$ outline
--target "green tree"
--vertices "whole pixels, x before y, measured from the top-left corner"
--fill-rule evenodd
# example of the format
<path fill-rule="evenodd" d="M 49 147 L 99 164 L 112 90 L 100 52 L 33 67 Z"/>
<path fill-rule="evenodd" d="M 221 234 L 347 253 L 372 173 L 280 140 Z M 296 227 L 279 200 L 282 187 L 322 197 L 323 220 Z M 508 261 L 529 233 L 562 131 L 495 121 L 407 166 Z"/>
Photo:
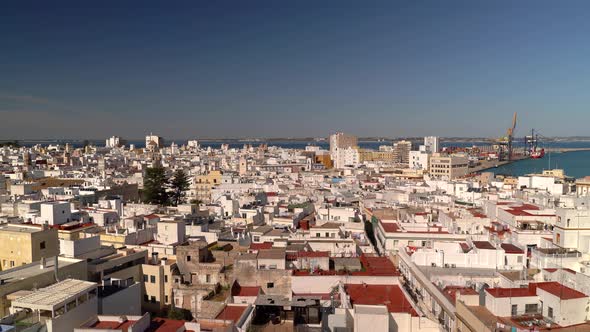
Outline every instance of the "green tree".
<path fill-rule="evenodd" d="M 148 168 L 146 171 L 146 176 L 144 180 L 144 188 L 143 192 L 144 196 L 144 203 L 163 205 L 168 205 L 170 200 L 169 194 L 167 191 L 169 180 L 163 167 L 155 167 L 153 168 Z"/>
<path fill-rule="evenodd" d="M 169 309 L 167 313 L 167 317 L 168 319 L 179 320 L 185 320 L 189 321 L 192 320 L 192 316 L 190 312 L 190 311 L 184 309 L 176 308 L 175 309 L 174 307 Z"/>
<path fill-rule="evenodd" d="M 189 180 L 189 176 L 181 168 L 175 172 L 171 181 L 170 186 L 172 190 L 171 197 L 172 202 L 176 206 L 184 201 L 184 197 L 186 196 L 186 192 L 189 188 L 190 183 Z"/>

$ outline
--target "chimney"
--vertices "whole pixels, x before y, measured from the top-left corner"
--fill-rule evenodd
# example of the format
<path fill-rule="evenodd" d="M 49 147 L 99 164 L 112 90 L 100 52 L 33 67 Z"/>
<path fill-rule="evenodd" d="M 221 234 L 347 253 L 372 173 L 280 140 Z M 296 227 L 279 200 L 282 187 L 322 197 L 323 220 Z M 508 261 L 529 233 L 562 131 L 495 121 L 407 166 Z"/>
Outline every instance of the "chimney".
<path fill-rule="evenodd" d="M 165 257 L 164 256 L 161 260 L 161 265 L 164 266 L 165 266 L 167 262 L 167 258 Z"/>
<path fill-rule="evenodd" d="M 158 263 L 158 253 L 156 252 L 152 252 L 152 263 L 153 265 L 157 265 Z"/>

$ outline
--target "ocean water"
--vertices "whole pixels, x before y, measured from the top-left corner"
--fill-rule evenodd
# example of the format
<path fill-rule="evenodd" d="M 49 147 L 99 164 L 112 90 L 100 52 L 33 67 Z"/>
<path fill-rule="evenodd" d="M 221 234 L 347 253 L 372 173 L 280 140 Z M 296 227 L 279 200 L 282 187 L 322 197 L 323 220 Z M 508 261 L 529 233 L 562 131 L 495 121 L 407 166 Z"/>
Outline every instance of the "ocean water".
<path fill-rule="evenodd" d="M 543 159 L 527 159 L 518 161 L 488 170 L 497 174 L 517 176 L 533 173 L 539 173 L 545 170 L 559 168 L 565 170 L 566 175 L 579 178 L 590 175 L 590 151 L 574 151 L 576 152 L 551 153 L 547 153 Z M 579 148 L 584 146 L 575 146 Z"/>

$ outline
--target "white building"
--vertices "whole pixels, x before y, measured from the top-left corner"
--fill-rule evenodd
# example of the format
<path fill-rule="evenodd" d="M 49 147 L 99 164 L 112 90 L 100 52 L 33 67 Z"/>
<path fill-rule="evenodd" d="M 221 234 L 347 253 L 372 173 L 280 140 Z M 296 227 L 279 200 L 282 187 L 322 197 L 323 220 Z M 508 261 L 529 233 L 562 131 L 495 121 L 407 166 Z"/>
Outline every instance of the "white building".
<path fill-rule="evenodd" d="M 155 148 L 159 148 L 163 147 L 164 143 L 164 142 L 163 138 L 156 135 L 150 134 L 151 135 L 147 135 L 145 139 L 145 147 L 148 148 L 151 146 L 152 146 Z"/>
<path fill-rule="evenodd" d="M 439 137 L 433 136 L 427 136 L 425 137 L 424 138 L 424 147 L 425 145 L 427 151 L 431 153 L 438 153 L 440 149 L 439 142 Z"/>
<path fill-rule="evenodd" d="M 426 151 L 424 146 L 420 146 L 420 150 L 416 151 L 410 151 L 409 155 L 410 157 L 409 166 L 411 169 L 418 170 L 428 170 L 429 163 L 430 153 Z"/>
<path fill-rule="evenodd" d="M 59 225 L 67 223 L 72 221 L 72 216 L 70 204 L 69 202 L 47 202 L 40 205 L 41 214 L 40 218 L 37 219 L 36 223 L 42 224 L 46 223 L 50 225 Z"/>
<path fill-rule="evenodd" d="M 357 147 L 348 147 L 346 148 L 336 148 L 335 152 L 333 156 L 334 166 L 337 169 L 343 168 L 346 166 L 357 166 L 360 162 L 360 155 Z"/>
<path fill-rule="evenodd" d="M 358 143 L 358 138 L 352 135 L 348 135 L 341 132 L 331 135 L 330 136 L 330 152 L 333 156 L 335 154 L 337 149 L 340 148 L 344 149 L 347 148 L 357 147 Z"/>
<path fill-rule="evenodd" d="M 107 148 L 113 148 L 121 146 L 123 142 L 122 143 L 122 139 L 118 136 L 113 136 L 107 139 L 105 144 Z"/>

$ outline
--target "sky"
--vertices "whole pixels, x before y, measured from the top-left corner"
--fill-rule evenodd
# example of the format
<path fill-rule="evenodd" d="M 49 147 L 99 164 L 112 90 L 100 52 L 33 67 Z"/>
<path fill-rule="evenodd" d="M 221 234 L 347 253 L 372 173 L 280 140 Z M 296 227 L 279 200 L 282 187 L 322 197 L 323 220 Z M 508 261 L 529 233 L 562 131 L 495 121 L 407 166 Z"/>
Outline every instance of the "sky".
<path fill-rule="evenodd" d="M 51 138 L 97 139 L 117 135 L 127 139 L 140 138 L 151 132 L 167 138 L 323 137 L 338 130 L 362 136 L 400 137 L 430 135 L 462 137 L 494 137 L 504 135 L 514 112 L 518 112 L 517 137 L 534 128 L 546 136 L 590 135 L 590 82 L 589 1 L 339 1 L 97 1 L 5 1 L 0 4 L 0 139 L 28 139 Z"/>

